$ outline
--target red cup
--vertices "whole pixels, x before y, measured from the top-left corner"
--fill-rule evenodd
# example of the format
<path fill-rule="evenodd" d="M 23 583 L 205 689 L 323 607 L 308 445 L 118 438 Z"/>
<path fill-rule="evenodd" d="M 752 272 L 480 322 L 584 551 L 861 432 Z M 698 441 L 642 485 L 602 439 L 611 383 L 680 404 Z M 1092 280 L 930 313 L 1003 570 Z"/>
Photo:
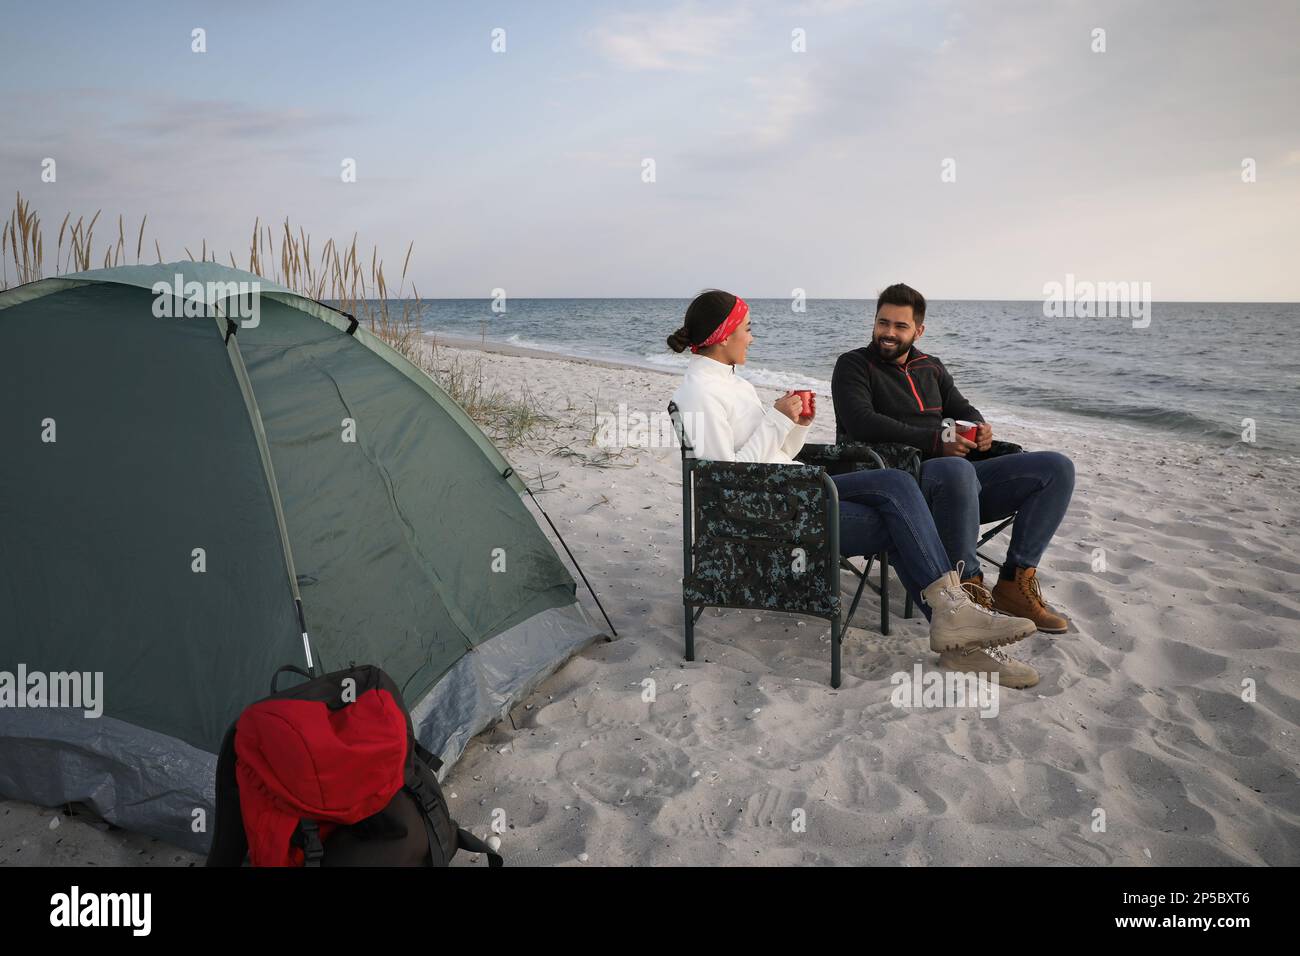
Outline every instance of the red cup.
<path fill-rule="evenodd" d="M 801 417 L 807 417 L 812 415 L 814 411 L 814 397 L 815 393 L 811 390 L 795 390 L 793 394 L 800 395 L 802 402 Z"/>
<path fill-rule="evenodd" d="M 973 422 L 959 420 L 954 422 L 956 429 L 956 434 L 972 442 L 976 442 L 976 437 L 978 424 Z"/>

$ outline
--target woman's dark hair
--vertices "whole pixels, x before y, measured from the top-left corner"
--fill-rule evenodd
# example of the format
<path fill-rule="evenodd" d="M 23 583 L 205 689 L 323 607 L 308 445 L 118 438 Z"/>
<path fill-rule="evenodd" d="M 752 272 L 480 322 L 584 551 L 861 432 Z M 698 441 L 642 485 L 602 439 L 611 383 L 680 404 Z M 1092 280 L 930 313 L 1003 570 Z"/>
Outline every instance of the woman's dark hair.
<path fill-rule="evenodd" d="M 715 289 L 700 292 L 687 308 L 683 326 L 667 338 L 667 344 L 674 352 L 681 353 L 693 345 L 701 345 L 722 324 L 734 307 L 737 299 L 736 295 Z"/>

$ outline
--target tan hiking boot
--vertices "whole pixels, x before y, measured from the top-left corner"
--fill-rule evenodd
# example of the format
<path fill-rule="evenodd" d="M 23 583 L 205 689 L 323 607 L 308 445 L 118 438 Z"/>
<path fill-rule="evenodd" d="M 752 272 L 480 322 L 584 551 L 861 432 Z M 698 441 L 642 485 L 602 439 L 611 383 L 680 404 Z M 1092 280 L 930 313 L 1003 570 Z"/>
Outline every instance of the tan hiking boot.
<path fill-rule="evenodd" d="M 1054 612 L 1043 600 L 1035 568 L 1017 568 L 1014 581 L 1000 580 L 992 590 L 993 610 L 1033 620 L 1039 631 L 1055 634 L 1064 633 L 1068 630 L 1069 622 L 1067 618 Z"/>
<path fill-rule="evenodd" d="M 1039 681 L 1039 675 L 1032 666 L 1010 657 L 1003 651 L 995 648 L 987 650 L 976 649 L 965 652 L 947 651 L 940 655 L 939 662 L 942 667 L 964 672 L 973 672 L 987 674 L 997 673 L 999 685 L 1016 689 L 1034 687 Z"/>
<path fill-rule="evenodd" d="M 937 652 L 995 647 L 1016 642 L 1034 633 L 1036 626 L 1032 620 L 996 613 L 973 602 L 961 584 L 958 572 L 952 571 L 934 582 L 922 592 L 922 598 L 931 609 L 930 632 L 930 647 Z"/>

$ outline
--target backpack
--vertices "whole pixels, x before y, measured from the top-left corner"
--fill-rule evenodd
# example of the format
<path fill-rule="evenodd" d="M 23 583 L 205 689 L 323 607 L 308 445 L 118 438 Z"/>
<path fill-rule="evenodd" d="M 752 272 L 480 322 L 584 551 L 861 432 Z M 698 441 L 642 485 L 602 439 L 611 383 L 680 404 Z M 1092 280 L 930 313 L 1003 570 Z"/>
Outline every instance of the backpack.
<path fill-rule="evenodd" d="M 316 677 L 294 666 L 281 667 L 272 678 L 270 695 L 246 708 L 225 736 L 217 762 L 214 836 L 206 866 L 257 866 L 447 866 L 458 849 L 485 854 L 491 867 L 502 866 L 501 855 L 453 821 L 435 774 L 442 762 L 416 741 L 409 713 L 394 681 L 379 668 L 365 664 Z M 308 679 L 303 683 L 277 692 L 277 680 L 287 671 Z"/>

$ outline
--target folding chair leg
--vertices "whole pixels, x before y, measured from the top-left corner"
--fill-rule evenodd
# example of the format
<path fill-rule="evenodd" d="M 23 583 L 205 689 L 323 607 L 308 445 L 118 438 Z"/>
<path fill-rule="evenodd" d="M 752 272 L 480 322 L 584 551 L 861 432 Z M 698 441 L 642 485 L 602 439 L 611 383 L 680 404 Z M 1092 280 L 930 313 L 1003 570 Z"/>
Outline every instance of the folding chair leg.
<path fill-rule="evenodd" d="M 832 656 L 831 663 L 831 687 L 837 690 L 841 684 L 841 642 L 842 636 L 839 616 L 837 615 L 831 619 L 831 652 Z"/>
<path fill-rule="evenodd" d="M 847 616 L 844 621 L 844 625 L 845 631 L 849 627 L 863 592 L 866 587 L 868 582 L 868 578 L 866 574 L 862 574 L 853 600 Z"/>
<path fill-rule="evenodd" d="M 888 580 L 889 560 L 887 553 L 880 553 L 880 585 L 881 631 L 882 635 L 889 636 L 889 584 Z"/>
<path fill-rule="evenodd" d="M 685 660 L 692 663 L 695 659 L 694 638 L 694 626 L 695 620 L 692 614 L 693 609 L 688 604 L 685 608 Z"/>
<path fill-rule="evenodd" d="M 905 598 L 905 606 L 904 619 L 911 619 L 913 615 L 913 610 L 914 610 L 912 597 L 909 591 Z"/>
<path fill-rule="evenodd" d="M 979 549 L 985 545 L 991 540 L 1002 532 L 1014 522 L 1015 516 L 1003 520 L 992 529 L 981 536 L 978 541 L 976 547 L 977 557 L 995 566 L 1000 570 L 1004 564 L 982 553 Z"/>

